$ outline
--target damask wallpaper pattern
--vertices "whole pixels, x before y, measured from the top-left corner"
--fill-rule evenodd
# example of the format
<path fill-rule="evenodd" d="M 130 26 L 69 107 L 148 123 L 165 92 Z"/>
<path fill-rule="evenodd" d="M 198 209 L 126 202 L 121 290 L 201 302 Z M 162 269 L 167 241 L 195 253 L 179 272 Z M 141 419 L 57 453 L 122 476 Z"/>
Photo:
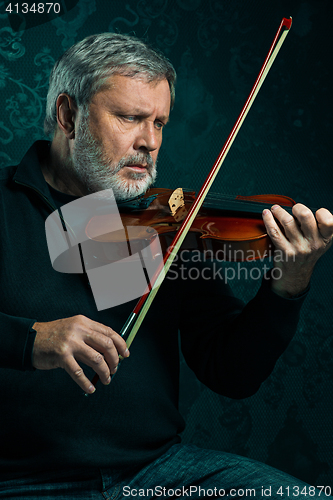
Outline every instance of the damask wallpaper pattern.
<path fill-rule="evenodd" d="M 214 185 L 214 191 L 232 194 L 278 193 L 287 195 L 309 206 L 333 208 L 331 143 L 332 131 L 331 65 L 332 57 L 331 23 L 333 8 L 331 0 L 182 0 L 112 0 L 63 0 L 60 4 L 65 14 L 46 23 L 32 18 L 9 20 L 5 12 L 6 2 L 0 0 L 0 166 L 18 162 L 32 142 L 43 137 L 43 119 L 49 72 L 56 59 L 72 44 L 90 34 L 106 31 L 134 34 L 147 40 L 166 54 L 173 62 L 178 73 L 176 103 L 169 125 L 165 128 L 164 145 L 160 154 L 158 186 L 199 188 L 221 148 L 251 88 L 282 17 L 293 17 L 292 29 Z M 303 309 L 297 335 L 269 378 L 255 396 L 239 402 L 218 396 L 199 384 L 183 361 L 180 406 L 188 425 L 182 439 L 201 446 L 220 449 L 248 456 L 275 466 L 311 483 L 333 487 L 333 455 L 332 388 L 333 370 L 332 251 L 317 264 L 310 295 Z M 254 264 L 244 264 L 244 269 L 231 284 L 236 294 L 248 301 L 259 287 L 259 280 L 249 276 Z"/>

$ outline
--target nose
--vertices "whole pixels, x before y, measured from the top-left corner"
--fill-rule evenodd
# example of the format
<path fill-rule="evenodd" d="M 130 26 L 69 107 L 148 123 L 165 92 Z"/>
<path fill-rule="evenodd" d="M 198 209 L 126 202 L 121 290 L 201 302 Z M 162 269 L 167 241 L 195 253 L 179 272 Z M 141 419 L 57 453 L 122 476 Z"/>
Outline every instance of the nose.
<path fill-rule="evenodd" d="M 137 134 L 135 140 L 134 145 L 134 149 L 138 150 L 142 150 L 146 151 L 151 152 L 159 148 L 160 144 L 160 140 L 157 135 L 158 131 L 155 126 L 155 123 L 149 121 L 149 122 L 142 123 L 140 129 Z"/>

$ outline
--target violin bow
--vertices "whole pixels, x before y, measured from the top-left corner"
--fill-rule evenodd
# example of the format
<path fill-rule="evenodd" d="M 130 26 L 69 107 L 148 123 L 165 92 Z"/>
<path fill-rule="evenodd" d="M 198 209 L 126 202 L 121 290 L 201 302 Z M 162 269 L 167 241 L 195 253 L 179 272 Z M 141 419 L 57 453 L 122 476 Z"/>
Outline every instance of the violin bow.
<path fill-rule="evenodd" d="M 269 71 L 292 25 L 292 17 L 288 18 L 283 18 L 262 67 L 245 104 L 240 114 L 216 160 L 203 185 L 197 195 L 187 215 L 184 219 L 175 236 L 164 257 L 163 262 L 159 268 L 155 273 L 143 295 L 138 302 L 120 332 L 121 337 L 126 337 L 127 348 L 131 345 L 164 279 L 166 274 L 173 262 L 190 228 L 192 223 L 201 207 L 207 194 L 225 159 L 247 115 Z M 99 380 L 97 373 L 92 380 L 93 386 Z M 121 362 L 123 358 L 119 356 Z"/>

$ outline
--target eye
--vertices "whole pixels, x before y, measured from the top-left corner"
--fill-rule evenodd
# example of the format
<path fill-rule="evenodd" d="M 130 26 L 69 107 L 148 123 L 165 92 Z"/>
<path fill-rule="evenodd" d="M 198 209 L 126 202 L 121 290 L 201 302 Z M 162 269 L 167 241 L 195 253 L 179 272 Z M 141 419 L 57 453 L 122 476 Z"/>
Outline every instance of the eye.
<path fill-rule="evenodd" d="M 136 117 L 132 115 L 130 115 L 124 116 L 126 115 L 122 116 L 122 118 L 129 122 L 134 122 L 136 118 Z"/>
<path fill-rule="evenodd" d="M 164 127 L 165 124 L 159 121 L 156 121 L 155 123 L 155 127 L 160 130 Z"/>

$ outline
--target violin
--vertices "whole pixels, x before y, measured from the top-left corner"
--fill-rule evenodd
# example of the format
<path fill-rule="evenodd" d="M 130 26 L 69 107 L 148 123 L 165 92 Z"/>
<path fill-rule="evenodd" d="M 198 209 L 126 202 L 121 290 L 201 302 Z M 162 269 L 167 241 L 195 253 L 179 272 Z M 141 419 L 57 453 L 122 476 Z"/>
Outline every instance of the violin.
<path fill-rule="evenodd" d="M 211 257 L 226 261 L 250 261 L 271 256 L 274 249 L 272 245 L 261 216 L 262 211 L 266 208 L 270 208 L 273 204 L 278 204 L 290 212 L 295 201 L 288 197 L 280 195 L 233 196 L 224 196 L 216 194 L 212 194 L 207 196 L 188 231 L 180 250 L 198 250 L 202 252 L 210 252 Z M 125 228 L 136 228 L 135 237 L 127 231 L 115 231 L 104 234 L 103 228 L 106 216 L 96 216 L 90 219 L 86 227 L 86 234 L 89 239 L 110 245 L 101 245 L 101 252 L 99 258 L 105 262 L 124 258 L 128 253 L 128 242 L 131 241 L 131 254 L 137 254 L 145 248 L 154 248 L 151 241 L 158 235 L 163 254 L 167 252 L 182 222 L 189 211 L 196 197 L 195 191 L 178 189 L 174 191 L 166 188 L 151 188 L 143 196 L 118 205 L 122 222 Z M 109 254 L 112 247 L 113 254 Z"/>

